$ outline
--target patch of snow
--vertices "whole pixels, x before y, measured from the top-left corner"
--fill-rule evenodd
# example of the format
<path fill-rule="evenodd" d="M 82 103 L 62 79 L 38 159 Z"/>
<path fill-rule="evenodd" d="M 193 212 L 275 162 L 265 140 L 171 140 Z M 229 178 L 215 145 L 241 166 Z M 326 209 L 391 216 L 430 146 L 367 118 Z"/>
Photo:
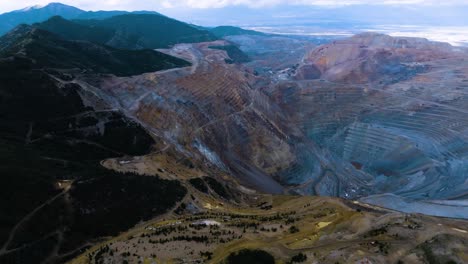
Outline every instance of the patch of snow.
<path fill-rule="evenodd" d="M 31 10 L 40 9 L 46 6 L 42 5 L 32 5 L 34 6 L 29 6 L 19 10 L 15 11 L 16 12 L 26 12 Z"/>

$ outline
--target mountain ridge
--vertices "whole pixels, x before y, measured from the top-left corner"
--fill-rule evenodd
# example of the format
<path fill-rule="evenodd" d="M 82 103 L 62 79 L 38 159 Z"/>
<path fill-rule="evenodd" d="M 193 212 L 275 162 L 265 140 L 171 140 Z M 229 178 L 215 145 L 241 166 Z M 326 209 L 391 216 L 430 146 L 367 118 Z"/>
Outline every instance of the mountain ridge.
<path fill-rule="evenodd" d="M 216 40 L 217 38 L 208 31 L 198 29 L 180 21 L 163 16 L 151 14 L 124 14 L 101 20 L 68 20 L 59 16 L 54 16 L 44 22 L 34 24 L 33 26 L 56 34 L 67 40 L 84 40 L 114 47 L 114 48 L 134 50 L 143 49 L 147 49 L 166 48 L 175 44 L 184 43 L 192 43 Z"/>
<path fill-rule="evenodd" d="M 247 30 L 239 27 L 231 26 L 217 26 L 219 27 L 209 28 L 209 31 L 219 38 L 223 38 L 227 36 L 248 35 L 255 35 L 262 36 L 269 35 L 267 34 L 262 32 L 251 30 Z"/>
<path fill-rule="evenodd" d="M 35 67 L 42 68 L 42 67 L 66 69 L 80 68 L 84 70 L 92 70 L 98 73 L 113 74 L 124 76 L 132 75 L 190 65 L 188 62 L 153 50 L 136 50 L 134 51 L 122 50 L 85 41 L 81 41 L 65 40 L 50 32 L 32 26 L 24 25 L 20 25 L 8 34 L 0 37 L 0 55 L 4 56 L 20 56 L 33 60 Z"/>
<path fill-rule="evenodd" d="M 218 39 L 208 31 L 200 30 L 186 23 L 170 18 L 162 16 L 149 14 L 126 14 L 111 17 L 101 20 L 74 20 L 75 23 L 81 24 L 87 26 L 105 28 L 114 30 L 123 36 L 137 37 L 133 40 L 135 45 L 140 45 L 141 47 L 154 49 L 159 48 L 165 48 L 175 44 L 184 43 L 206 42 Z"/>
<path fill-rule="evenodd" d="M 130 12 L 126 11 L 87 11 L 68 5 L 57 2 L 53 2 L 43 6 L 33 6 L 0 14 L 0 35 L 2 35 L 20 24 L 30 24 L 42 22 L 54 16 L 60 16 L 69 19 L 103 19 L 117 15 L 128 14 L 149 14 L 162 15 L 154 11 L 134 11 Z"/>

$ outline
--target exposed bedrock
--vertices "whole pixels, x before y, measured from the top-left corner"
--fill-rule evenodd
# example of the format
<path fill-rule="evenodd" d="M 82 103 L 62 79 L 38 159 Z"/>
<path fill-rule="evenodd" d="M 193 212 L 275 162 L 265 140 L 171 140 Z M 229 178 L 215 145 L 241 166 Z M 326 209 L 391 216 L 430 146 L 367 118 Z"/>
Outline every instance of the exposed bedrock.
<path fill-rule="evenodd" d="M 255 74 L 256 61 L 246 65 L 226 64 L 227 52 L 209 47 L 233 44 L 222 41 L 190 45 L 183 44 L 162 52 L 192 61 L 191 67 L 122 78 L 108 77 L 101 82 L 99 90 L 112 100 L 111 104 L 138 120 L 150 131 L 183 154 L 217 169 L 227 171 L 235 175 L 245 184 L 266 192 L 278 193 L 286 191 L 295 193 L 337 196 L 354 199 L 388 193 L 413 200 L 431 200 L 468 199 L 468 54 L 444 44 L 419 39 L 396 38 L 375 34 L 362 34 L 349 39 L 321 46 L 306 54 L 300 66 L 291 67 L 286 75 L 280 70 L 281 78 Z M 311 69 L 315 72 L 300 72 Z"/>
<path fill-rule="evenodd" d="M 175 70 L 152 73 L 126 78 L 110 77 L 102 81 L 99 89 L 111 98 L 116 98 L 112 104 L 141 122 L 154 134 L 163 139 L 183 154 L 195 159 L 202 160 L 220 170 L 229 171 L 238 176 L 246 184 L 266 192 L 281 193 L 284 187 L 270 176 L 289 166 L 295 159 L 296 151 L 291 138 L 299 138 L 303 135 L 300 129 L 287 123 L 288 118 L 276 104 L 266 95 L 253 87 L 257 80 L 250 70 L 239 65 L 224 63 L 227 56 L 225 51 L 209 47 L 229 44 L 222 41 L 189 45 L 178 45 L 172 49 L 163 51 L 190 60 L 194 66 Z"/>
<path fill-rule="evenodd" d="M 456 106 L 452 100 L 438 103 L 411 96 L 412 90 L 372 90 L 368 88 L 342 86 L 338 84 L 321 88 L 321 82 L 311 82 L 299 88 L 290 86 L 284 89 L 301 89 L 299 95 L 293 97 L 289 96 L 285 99 L 288 105 L 295 105 L 293 119 L 302 125 L 308 137 L 319 146 L 317 153 L 323 153 L 328 161 L 334 161 L 327 164 L 340 180 L 340 188 L 338 195 L 347 197 L 360 196 L 372 193 L 393 193 L 408 197 L 421 199 L 434 198 L 454 198 L 466 195 L 467 141 L 466 95 L 462 93 L 458 95 Z M 314 190 L 320 194 L 336 195 L 336 186 L 331 188 L 319 188 L 315 185 Z M 356 184 L 356 189 L 347 189 L 355 179 L 363 182 Z M 327 181 L 330 176 L 323 175 Z M 426 89 L 432 88 L 428 83 Z M 305 176 L 304 182 L 310 180 Z M 292 172 L 297 178 L 298 173 Z M 365 193 L 360 193 L 368 187 Z"/>
<path fill-rule="evenodd" d="M 300 124 L 307 137 L 318 145 L 318 150 L 314 153 L 327 161 L 318 179 L 312 180 L 306 174 L 301 178 L 297 170 L 288 172 L 300 185 L 304 192 L 355 198 L 376 194 L 392 194 L 409 199 L 398 203 L 390 196 L 376 196 L 364 200 L 384 206 L 413 212 L 419 206 L 410 202 L 416 200 L 466 200 L 468 191 L 468 87 L 467 83 L 468 69 L 466 53 L 443 44 L 417 39 L 404 39 L 372 34 L 363 34 L 352 38 L 322 46 L 309 53 L 295 76 L 296 80 L 282 83 L 268 91 L 280 106 L 289 113 L 295 123 Z M 444 204 L 431 211 L 439 211 L 436 215 L 452 215 L 453 210 L 467 211 L 466 204 Z M 305 67 L 314 67 L 321 70 L 321 80 L 301 80 L 301 70 Z M 431 202 L 421 207 L 421 212 L 428 213 Z M 390 59 L 381 59 L 380 52 L 385 52 Z M 398 71 L 385 70 L 393 67 L 403 67 Z M 404 67 L 418 68 L 414 73 Z M 368 67 L 368 63 L 375 63 L 375 67 Z M 464 217 L 462 212 L 456 217 Z"/>
<path fill-rule="evenodd" d="M 334 41 L 330 44 L 321 46 L 311 51 L 305 56 L 296 76 L 299 79 L 316 79 L 320 78 L 332 81 L 337 81 L 356 84 L 361 83 L 377 82 L 382 83 L 392 83 L 411 78 L 413 76 L 418 73 L 426 70 L 424 63 L 435 59 L 442 59 L 451 56 L 451 46 L 447 44 L 431 42 L 425 39 L 415 38 L 396 38 L 385 35 L 373 33 L 363 33 L 347 39 Z"/>

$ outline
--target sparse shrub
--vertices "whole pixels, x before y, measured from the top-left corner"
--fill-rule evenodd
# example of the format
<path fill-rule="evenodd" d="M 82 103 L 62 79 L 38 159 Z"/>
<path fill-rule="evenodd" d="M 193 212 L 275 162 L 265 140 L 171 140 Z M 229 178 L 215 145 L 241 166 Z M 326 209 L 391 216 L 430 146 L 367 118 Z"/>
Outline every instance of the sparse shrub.
<path fill-rule="evenodd" d="M 274 258 L 272 255 L 265 251 L 261 250 L 254 250 L 244 249 L 238 252 L 232 253 L 227 257 L 226 264 L 240 264 L 238 263 L 247 264 L 274 264 L 275 262 Z"/>
<path fill-rule="evenodd" d="M 292 226 L 289 228 L 289 232 L 292 234 L 296 233 L 300 231 L 299 228 L 296 227 L 296 226 Z"/>
<path fill-rule="evenodd" d="M 305 254 L 301 253 L 298 254 L 292 257 L 290 262 L 288 263 L 301 263 L 306 261 L 307 260 L 307 256 Z"/>

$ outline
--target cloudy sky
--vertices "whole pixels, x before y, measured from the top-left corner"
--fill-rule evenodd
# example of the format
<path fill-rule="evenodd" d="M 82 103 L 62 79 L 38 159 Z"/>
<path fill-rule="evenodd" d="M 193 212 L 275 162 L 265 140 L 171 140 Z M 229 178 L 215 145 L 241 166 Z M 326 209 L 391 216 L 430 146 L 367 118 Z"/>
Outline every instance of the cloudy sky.
<path fill-rule="evenodd" d="M 468 0 L 0 0 L 0 13 L 7 12 L 37 5 L 44 6 L 51 2 L 58 2 L 91 11 L 102 10 L 152 10 L 183 21 L 204 26 L 233 25 L 274 33 L 301 34 L 323 32 L 340 35 L 366 31 L 378 31 L 384 33 L 399 35 L 413 35 L 456 44 L 462 43 L 468 45 Z"/>
<path fill-rule="evenodd" d="M 244 6 L 253 8 L 266 7 L 272 7 L 280 5 L 299 5 L 322 6 L 332 7 L 337 6 L 362 4 L 397 5 L 468 5 L 468 0 L 376 0 L 284 0 L 143 0 L 85 0 L 63 0 L 59 2 L 79 7 L 86 10 L 111 10 L 115 9 L 136 10 L 166 10 L 176 8 L 192 9 L 195 8 L 219 8 L 233 6 Z M 8 0 L 0 0 L 0 12 L 5 12 L 22 8 L 27 6 L 40 5 L 44 5 L 52 1 L 50 0 L 18 0 L 14 1 Z"/>

